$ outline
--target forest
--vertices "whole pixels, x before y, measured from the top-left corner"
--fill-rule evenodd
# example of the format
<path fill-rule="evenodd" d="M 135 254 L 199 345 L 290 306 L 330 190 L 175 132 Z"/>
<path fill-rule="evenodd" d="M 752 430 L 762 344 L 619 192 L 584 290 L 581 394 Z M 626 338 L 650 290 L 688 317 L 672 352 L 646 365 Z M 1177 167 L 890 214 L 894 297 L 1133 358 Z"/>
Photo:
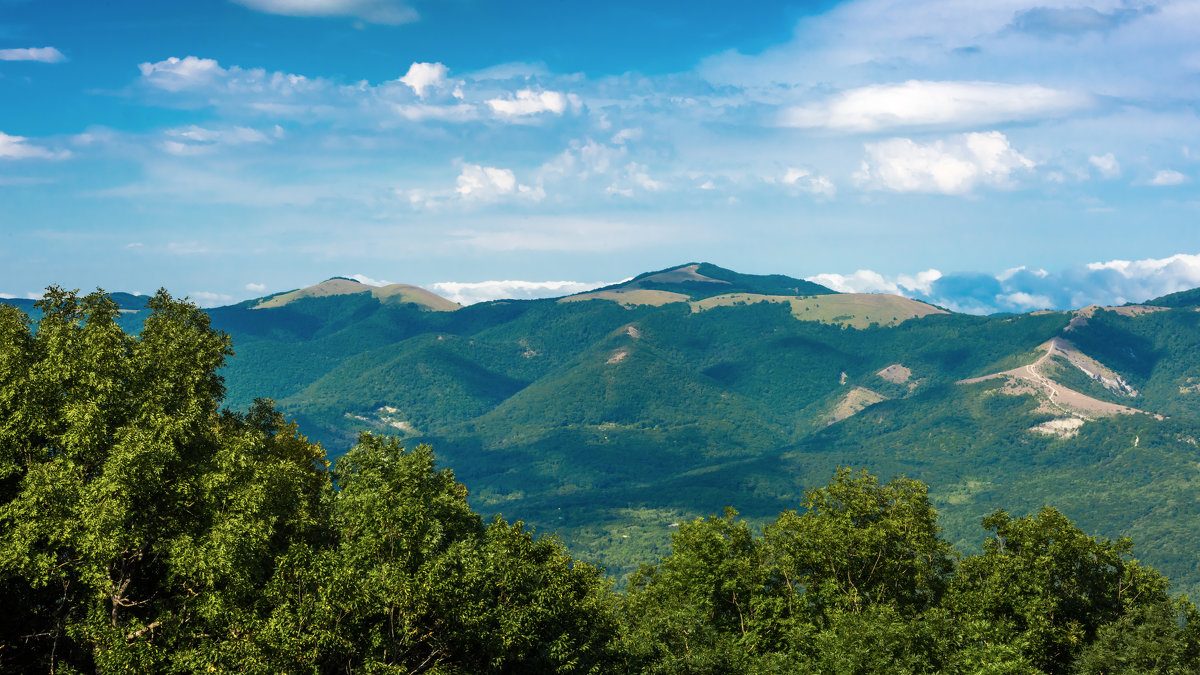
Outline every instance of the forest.
<path fill-rule="evenodd" d="M 1200 670 L 1200 614 L 1158 571 L 1137 561 L 1133 540 L 1092 537 L 1051 506 L 1016 515 L 998 509 L 978 522 L 976 551 L 960 551 L 942 536 L 927 484 L 902 476 L 886 478 L 844 466 L 766 524 L 747 523 L 733 510 L 679 523 L 667 554 L 635 571 L 621 587 L 598 566 L 572 555 L 561 541 L 497 516 L 488 520 L 470 507 L 467 489 L 425 444 L 406 448 L 398 439 L 364 431 L 353 448 L 333 461 L 265 398 L 238 412 L 225 408 L 221 369 L 234 346 L 201 309 L 161 291 L 150 299 L 138 334 L 123 330 L 118 305 L 100 291 L 83 296 L 53 287 L 38 304 L 37 322 L 15 307 L 0 305 L 0 604 L 0 669 L 6 672 L 519 673 L 1186 673 Z"/>

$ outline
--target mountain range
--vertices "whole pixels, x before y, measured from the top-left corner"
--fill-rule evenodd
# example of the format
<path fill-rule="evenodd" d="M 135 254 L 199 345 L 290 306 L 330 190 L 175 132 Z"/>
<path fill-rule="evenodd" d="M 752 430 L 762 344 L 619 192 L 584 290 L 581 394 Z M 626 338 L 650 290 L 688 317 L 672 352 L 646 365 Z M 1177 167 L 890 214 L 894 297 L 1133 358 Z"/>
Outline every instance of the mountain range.
<path fill-rule="evenodd" d="M 618 577 L 666 552 L 674 525 L 732 504 L 751 522 L 763 522 L 800 503 L 804 486 L 821 485 L 839 466 L 862 467 L 884 476 L 904 474 L 928 482 L 947 537 L 964 551 L 980 542 L 979 520 L 1000 506 L 1031 512 L 1046 504 L 1060 508 L 1088 531 L 1135 538 L 1139 555 L 1191 592 L 1200 589 L 1200 536 L 1193 531 L 1200 506 L 1200 288 L 1137 305 L 984 317 L 956 313 L 900 296 L 840 293 L 787 275 L 746 275 L 705 263 L 689 263 L 585 293 L 555 299 L 494 301 L 463 307 L 413 285 L 367 286 L 344 277 L 208 311 L 214 326 L 233 336 L 235 353 L 224 370 L 229 407 L 244 408 L 258 397 L 271 397 L 334 457 L 350 446 L 361 430 L 399 435 L 409 444 L 428 442 L 471 491 L 472 506 L 560 534 L 577 555 L 599 561 Z M 114 293 L 127 330 L 137 331 L 144 297 Z"/>

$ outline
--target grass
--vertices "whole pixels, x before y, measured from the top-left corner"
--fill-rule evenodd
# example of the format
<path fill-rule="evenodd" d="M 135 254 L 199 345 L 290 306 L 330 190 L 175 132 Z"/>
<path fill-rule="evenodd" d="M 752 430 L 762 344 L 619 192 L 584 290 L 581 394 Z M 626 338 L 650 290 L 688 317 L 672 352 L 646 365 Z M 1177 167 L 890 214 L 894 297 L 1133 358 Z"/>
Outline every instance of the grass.
<path fill-rule="evenodd" d="M 761 302 L 786 303 L 790 305 L 792 315 L 799 320 L 822 322 L 863 329 L 876 325 L 881 326 L 893 326 L 908 320 L 934 314 L 946 314 L 945 311 L 921 302 L 898 296 L 882 294 L 843 294 L 795 297 L 744 293 L 734 293 L 712 297 L 690 303 L 694 312 L 704 311 L 714 307 L 744 305 Z"/>

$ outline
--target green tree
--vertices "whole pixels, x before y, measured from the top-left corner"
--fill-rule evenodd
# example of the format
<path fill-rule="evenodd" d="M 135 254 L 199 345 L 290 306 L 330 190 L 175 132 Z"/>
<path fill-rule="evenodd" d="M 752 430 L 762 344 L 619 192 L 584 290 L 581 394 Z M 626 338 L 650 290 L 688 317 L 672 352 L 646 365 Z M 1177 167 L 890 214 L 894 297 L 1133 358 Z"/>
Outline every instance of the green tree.
<path fill-rule="evenodd" d="M 945 605 L 959 627 L 976 627 L 962 634 L 961 648 L 970 650 L 982 645 L 1002 643 L 1017 647 L 1034 666 L 1050 673 L 1068 672 L 1073 662 L 1105 626 L 1143 616 L 1144 608 L 1170 604 L 1166 578 L 1132 558 L 1132 543 L 1127 537 L 1114 541 L 1088 536 L 1057 510 L 1045 507 L 1037 515 L 1015 518 L 1000 510 L 983 520 L 983 526 L 995 534 L 984 542 L 984 553 L 964 558 L 947 594 Z M 1122 630 L 1119 623 L 1108 632 Z"/>
<path fill-rule="evenodd" d="M 15 670 L 158 670 L 173 664 L 187 671 L 211 663 L 239 641 L 254 622 L 256 591 L 272 576 L 274 558 L 293 539 L 319 523 L 317 496 L 326 482 L 321 448 L 308 443 L 264 401 L 245 416 L 217 411 L 224 387 L 217 371 L 231 352 L 228 337 L 210 327 L 206 313 L 161 291 L 148 301 L 149 314 L 139 337 L 127 336 L 116 323 L 117 306 L 100 291 L 84 297 L 52 287 L 37 305 L 43 315 L 35 330 L 27 316 L 10 308 L 0 308 L 0 462 L 0 588 L 14 613 L 3 625 L 0 664 Z"/>
<path fill-rule="evenodd" d="M 684 522 L 672 537 L 672 553 L 656 566 L 644 566 L 630 580 L 622 612 L 630 631 L 626 638 L 647 673 L 740 673 L 748 671 L 753 659 L 779 640 L 769 616 L 778 604 L 780 588 L 773 580 L 761 557 L 760 543 L 745 522 L 736 520 L 737 512 L 727 508 L 723 516 Z"/>
<path fill-rule="evenodd" d="M 723 516 L 685 523 L 672 538 L 672 553 L 658 566 L 643 568 L 631 581 L 623 612 L 631 628 L 629 641 L 638 648 L 650 671 L 663 673 L 782 672 L 837 670 L 874 672 L 868 664 L 936 664 L 936 630 L 922 622 L 922 613 L 936 605 L 953 570 L 952 549 L 940 536 L 924 484 L 903 477 L 882 485 L 871 475 L 840 468 L 828 486 L 806 492 L 803 512 L 786 511 L 758 537 L 730 510 Z"/>
<path fill-rule="evenodd" d="M 334 475 L 339 489 L 330 498 L 330 538 L 324 547 L 296 546 L 282 562 L 267 594 L 277 608 L 259 636 L 265 650 L 274 650 L 276 665 L 315 672 L 364 671 L 495 673 L 610 673 L 620 657 L 614 650 L 616 630 L 612 591 L 598 569 L 572 560 L 557 540 L 533 537 L 521 524 L 510 525 L 498 520 L 485 527 L 466 503 L 467 492 L 448 469 L 435 470 L 432 450 L 424 445 L 407 452 L 397 440 L 362 434 L 358 445 L 339 460 Z"/>
<path fill-rule="evenodd" d="M 765 539 L 773 560 L 790 587 L 803 595 L 804 608 L 818 620 L 834 609 L 859 613 L 870 605 L 881 604 L 895 608 L 901 615 L 912 616 L 938 603 L 953 569 L 953 550 L 940 536 L 936 513 L 929 501 L 927 487 L 916 479 L 896 478 L 883 485 L 870 473 L 839 468 L 828 486 L 806 492 L 803 513 L 787 511 L 765 529 Z"/>

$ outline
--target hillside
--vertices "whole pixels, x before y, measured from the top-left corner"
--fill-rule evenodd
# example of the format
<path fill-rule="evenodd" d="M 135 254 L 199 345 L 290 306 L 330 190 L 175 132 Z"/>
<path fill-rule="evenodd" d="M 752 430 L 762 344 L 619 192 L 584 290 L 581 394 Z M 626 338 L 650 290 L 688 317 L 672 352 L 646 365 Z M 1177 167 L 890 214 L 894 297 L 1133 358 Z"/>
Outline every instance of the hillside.
<path fill-rule="evenodd" d="M 252 305 L 252 309 L 266 309 L 282 307 L 301 299 L 360 294 L 367 293 L 383 304 L 413 304 L 423 309 L 435 311 L 452 311 L 458 309 L 460 305 L 419 287 L 403 284 L 392 284 L 380 287 L 369 286 L 355 280 L 344 278 L 333 278 L 312 286 L 269 296 L 260 299 Z"/>
<path fill-rule="evenodd" d="M 840 294 L 790 277 L 743 275 L 701 262 L 642 275 L 609 288 L 559 299 L 489 302 L 441 312 L 437 302 L 389 301 L 392 295 L 345 280 L 209 311 L 214 325 L 232 335 L 236 354 L 225 369 L 228 405 L 244 409 L 257 396 L 269 396 L 334 456 L 351 446 L 358 431 L 388 432 L 410 445 L 428 441 L 470 490 L 473 507 L 560 533 L 576 554 L 603 562 L 617 577 L 665 553 L 673 524 L 735 505 L 753 523 L 762 523 L 800 502 L 802 486 L 819 484 L 840 465 L 865 468 L 882 476 L 903 474 L 928 482 L 948 537 L 965 550 L 974 544 L 979 519 L 998 506 L 1030 510 L 1056 505 L 1088 530 L 1112 537 L 1136 533 L 1141 557 L 1170 575 L 1185 590 L 1200 590 L 1196 494 L 1200 486 L 1200 313 L 1190 308 L 1126 307 L 988 317 L 962 315 L 896 296 Z"/>

